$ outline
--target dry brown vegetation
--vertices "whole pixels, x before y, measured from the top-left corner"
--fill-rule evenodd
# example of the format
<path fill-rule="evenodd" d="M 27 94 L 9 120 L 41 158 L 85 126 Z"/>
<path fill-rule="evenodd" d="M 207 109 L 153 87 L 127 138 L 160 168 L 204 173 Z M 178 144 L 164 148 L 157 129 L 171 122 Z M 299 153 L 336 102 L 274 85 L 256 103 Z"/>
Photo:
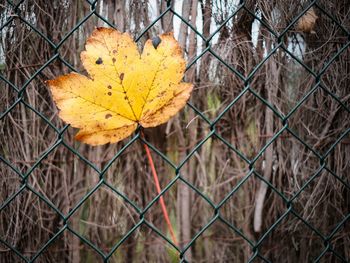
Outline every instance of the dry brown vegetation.
<path fill-rule="evenodd" d="M 350 260 L 350 144 L 350 94 L 349 1 L 319 1 L 298 21 L 293 20 L 310 5 L 310 1 L 244 1 L 244 8 L 229 20 L 240 4 L 227 0 L 183 0 L 170 3 L 189 23 L 207 38 L 219 28 L 211 43 L 210 49 L 189 68 L 185 78 L 196 85 L 190 102 L 211 121 L 221 114 L 231 102 L 239 97 L 236 103 L 226 111 L 213 127 L 222 140 L 212 136 L 194 152 L 180 170 L 181 178 L 163 195 L 181 246 L 185 246 L 216 214 L 203 195 L 217 205 L 239 184 L 238 190 L 219 208 L 220 216 L 254 244 L 276 223 L 255 249 L 239 234 L 221 220 L 217 220 L 186 250 L 185 257 L 188 262 L 245 262 L 257 255 L 254 262 L 313 262 L 322 254 L 321 262 L 342 262 Z M 125 195 L 142 210 L 157 196 L 141 140 L 137 140 L 114 160 L 115 156 L 128 141 L 100 147 L 91 147 L 74 141 L 75 130 L 70 127 L 61 134 L 64 125 L 57 116 L 57 110 L 44 81 L 75 69 L 83 72 L 79 58 L 86 38 L 96 26 L 105 26 L 101 16 L 122 31 L 129 31 L 135 38 L 160 14 L 167 8 L 166 1 L 152 0 L 100 0 L 94 5 L 85 0 L 52 0 L 19 0 L 0 3 L 1 46 L 0 113 L 0 262 L 22 262 L 9 246 L 30 259 L 67 223 L 69 227 L 42 252 L 35 262 L 102 262 L 102 257 L 75 234 L 79 234 L 107 254 L 141 218 L 131 205 L 105 185 L 100 187 L 64 222 L 57 212 L 38 196 L 48 199 L 64 216 L 71 212 L 88 192 L 101 182 L 98 170 L 110 165 L 103 175 L 104 181 Z M 211 126 L 188 105 L 183 111 L 165 125 L 144 132 L 147 140 L 177 166 L 211 133 Z M 177 252 L 144 223 L 128 237 L 111 257 L 109 262 L 180 262 Z M 143 35 L 139 42 L 141 47 L 145 40 L 163 32 L 174 30 L 190 64 L 208 45 L 170 11 Z M 152 152 L 163 189 L 177 176 L 175 170 L 156 153 Z M 146 220 L 169 237 L 160 207 L 157 202 L 143 215 Z M 247 77 L 254 69 L 258 69 L 245 84 L 237 74 Z M 279 136 L 256 158 L 261 150 L 280 130 Z M 182 181 L 187 181 L 202 192 L 202 197 Z M 284 123 L 272 109 L 284 116 L 292 113 Z M 271 32 L 281 33 L 293 22 L 281 39 Z M 16 172 L 30 176 L 23 181 Z M 232 145 L 239 153 L 229 148 L 223 140 Z M 294 107 L 309 93 L 299 108 Z M 274 51 L 263 65 L 258 64 Z M 292 200 L 289 204 L 278 193 Z M 334 17 L 335 23 L 320 7 Z M 276 189 L 269 187 L 262 178 Z M 222 58 L 226 65 L 214 56 Z M 255 160 L 250 166 L 247 160 Z M 265 106 L 264 99 L 272 108 Z M 71 34 L 76 25 L 81 25 Z M 246 87 L 247 92 L 239 96 Z"/>

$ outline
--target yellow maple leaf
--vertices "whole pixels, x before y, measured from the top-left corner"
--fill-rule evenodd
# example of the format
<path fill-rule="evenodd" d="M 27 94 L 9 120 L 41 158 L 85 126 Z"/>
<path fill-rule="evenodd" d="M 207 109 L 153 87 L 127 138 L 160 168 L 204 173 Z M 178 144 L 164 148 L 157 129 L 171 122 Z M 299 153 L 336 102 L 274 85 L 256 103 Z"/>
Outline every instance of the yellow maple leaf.
<path fill-rule="evenodd" d="M 98 145 L 117 142 L 125 138 L 135 131 L 139 123 L 142 127 L 154 127 L 166 122 L 184 106 L 189 98 L 193 85 L 189 83 L 182 82 L 186 64 L 180 47 L 174 38 L 172 33 L 164 34 L 146 42 L 142 54 L 140 54 L 135 43 L 128 33 L 122 33 L 110 28 L 97 28 L 87 40 L 85 50 L 81 54 L 82 62 L 90 77 L 75 73 L 71 73 L 48 81 L 55 102 L 60 110 L 59 117 L 74 127 L 80 129 L 76 136 L 77 140 L 93 145 Z"/>

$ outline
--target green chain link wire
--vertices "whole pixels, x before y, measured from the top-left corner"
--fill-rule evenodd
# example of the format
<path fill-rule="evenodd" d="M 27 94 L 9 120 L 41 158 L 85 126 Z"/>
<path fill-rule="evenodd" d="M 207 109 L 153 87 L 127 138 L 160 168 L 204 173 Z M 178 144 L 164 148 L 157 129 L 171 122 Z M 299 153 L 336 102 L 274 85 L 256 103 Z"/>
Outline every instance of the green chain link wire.
<path fill-rule="evenodd" d="M 350 127 L 346 129 L 327 151 L 322 156 L 313 149 L 296 134 L 288 124 L 289 119 L 316 90 L 322 90 L 332 97 L 349 114 L 350 109 L 334 94 L 327 89 L 320 81 L 321 77 L 329 67 L 350 45 L 350 34 L 335 18 L 314 0 L 279 34 L 273 31 L 269 26 L 246 7 L 244 1 L 207 39 L 171 7 L 171 1 L 167 1 L 167 8 L 134 39 L 138 42 L 143 35 L 165 15 L 171 13 L 178 18 L 196 33 L 205 42 L 205 49 L 187 65 L 187 70 L 193 65 L 206 53 L 210 53 L 221 63 L 244 82 L 244 88 L 214 120 L 210 120 L 198 109 L 191 103 L 187 104 L 197 115 L 209 125 L 210 131 L 208 135 L 198 143 L 179 165 L 176 165 L 150 143 L 140 136 L 140 127 L 137 131 L 135 136 L 114 156 L 102 170 L 98 168 L 64 141 L 63 136 L 69 126 L 65 125 L 61 130 L 56 127 L 44 116 L 25 101 L 23 95 L 28 85 L 51 63 L 58 60 L 74 71 L 74 67 L 60 55 L 60 46 L 92 16 L 96 16 L 110 26 L 115 27 L 96 11 L 97 0 L 93 1 L 86 0 L 90 6 L 90 12 L 67 33 L 59 43 L 55 44 L 36 28 L 21 16 L 19 7 L 25 0 L 21 0 L 15 5 L 11 0 L 7 0 L 14 14 L 0 27 L 0 32 L 14 20 L 18 19 L 47 42 L 54 52 L 53 56 L 44 63 L 22 86 L 18 87 L 0 75 L 0 79 L 9 85 L 18 95 L 16 101 L 0 115 L 0 121 L 18 104 L 22 104 L 35 113 L 56 132 L 57 136 L 56 142 L 41 156 L 24 175 L 4 157 L 0 155 L 0 160 L 19 176 L 22 185 L 19 189 L 0 205 L 0 212 L 25 190 L 31 192 L 55 211 L 63 223 L 63 227 L 30 258 L 24 256 L 14 247 L 6 241 L 0 238 L 0 242 L 12 251 L 25 262 L 34 262 L 64 231 L 68 231 L 77 237 L 100 255 L 104 262 L 108 262 L 113 253 L 142 225 L 147 226 L 179 252 L 180 262 L 187 262 L 185 253 L 203 233 L 216 221 L 220 221 L 245 240 L 249 245 L 253 252 L 248 262 L 253 262 L 256 258 L 266 262 L 271 262 L 260 254 L 259 247 L 265 239 L 280 223 L 286 217 L 291 214 L 323 240 L 324 248 L 314 262 L 319 262 L 325 253 L 330 252 L 342 262 L 348 262 L 343 256 L 336 252 L 331 243 L 332 239 L 337 232 L 350 219 L 350 214 L 347 214 L 328 236 L 324 235 L 298 214 L 293 207 L 293 202 L 304 190 L 316 178 L 324 171 L 328 172 L 350 190 L 350 185 L 328 168 L 325 160 L 341 140 L 350 133 Z M 28 178 L 43 160 L 60 144 L 65 147 L 99 174 L 99 182 L 65 215 L 50 201 L 28 184 Z M 176 175 L 166 187 L 143 209 L 139 207 L 124 194 L 107 182 L 104 177 L 105 173 L 124 151 L 137 140 L 148 145 L 152 150 L 174 169 Z M 106 254 L 87 239 L 70 227 L 68 220 L 93 193 L 97 191 L 101 186 L 107 187 L 132 207 L 139 216 L 139 222 L 123 236 L 121 240 Z M 156 227 L 145 219 L 145 214 L 177 181 L 181 181 L 208 203 L 212 209 L 213 215 L 209 221 L 193 238 L 184 248 L 178 247 Z M 249 171 L 231 191 L 217 204 L 184 178 L 181 173 L 181 169 L 196 151 L 210 138 L 216 138 L 239 156 L 249 167 Z M 265 58 L 245 77 L 221 58 L 211 47 L 211 41 L 230 19 L 237 15 L 243 9 L 260 22 L 277 40 L 277 44 Z M 270 109 L 280 121 L 283 126 L 266 144 L 253 159 L 249 159 L 241 152 L 221 136 L 216 129 L 216 125 L 225 113 L 233 107 L 242 96 L 249 92 Z M 254 164 L 264 153 L 268 146 L 272 144 L 283 132 L 287 132 L 302 144 L 318 158 L 320 167 L 292 197 L 288 198 L 255 170 Z M 287 209 L 255 243 L 247 238 L 242 231 L 225 219 L 220 213 L 221 208 L 238 190 L 251 177 L 256 177 L 262 181 L 283 200 Z M 329 18 L 347 35 L 348 41 L 323 67 L 318 73 L 312 70 L 288 50 L 283 41 L 286 34 L 309 9 L 315 5 L 325 15 Z M 314 79 L 314 85 L 298 102 L 286 116 L 258 94 L 251 88 L 250 83 L 254 75 L 271 56 L 280 48 L 312 75 Z"/>

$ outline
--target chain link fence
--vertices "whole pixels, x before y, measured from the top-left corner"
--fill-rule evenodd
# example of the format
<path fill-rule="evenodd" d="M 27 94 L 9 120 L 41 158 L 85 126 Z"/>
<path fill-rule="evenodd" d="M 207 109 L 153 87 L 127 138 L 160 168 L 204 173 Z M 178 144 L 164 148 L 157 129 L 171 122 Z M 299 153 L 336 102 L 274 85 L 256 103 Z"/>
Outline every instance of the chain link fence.
<path fill-rule="evenodd" d="M 3 93 L 14 94 L 10 101 L 1 105 L 2 141 L 0 156 L 3 177 L 1 190 L 3 193 L 0 205 L 1 223 L 0 244 L 0 262 L 59 262 L 42 259 L 42 255 L 49 253 L 58 256 L 66 247 L 60 247 L 60 241 L 67 233 L 76 240 L 77 247 L 71 249 L 71 261 L 82 246 L 92 251 L 96 259 L 106 262 L 114 262 L 116 254 L 120 252 L 129 241 L 142 228 L 153 233 L 161 241 L 160 245 L 167 248 L 165 260 L 169 262 L 229 262 L 233 259 L 217 258 L 197 259 L 198 249 L 209 249 L 204 241 L 198 241 L 209 231 L 214 231 L 218 223 L 235 236 L 239 242 L 245 244 L 244 250 L 250 255 L 246 258 L 234 249 L 229 247 L 233 253 L 240 254 L 235 259 L 241 262 L 274 262 L 273 256 L 265 253 L 263 247 L 274 238 L 274 232 L 286 218 L 291 218 L 310 235 L 314 236 L 319 245 L 317 250 L 311 252 L 312 256 L 305 257 L 305 262 L 309 260 L 317 262 L 349 262 L 348 240 L 350 211 L 349 210 L 349 168 L 337 172 L 332 168 L 340 164 L 330 162 L 329 158 L 339 146 L 342 153 L 349 151 L 348 143 L 350 130 L 349 119 L 349 76 L 343 76 L 346 80 L 341 88 L 345 93 L 338 94 L 324 83 L 323 77 L 337 60 L 346 60 L 342 55 L 349 52 L 350 38 L 348 25 L 343 25 L 331 10 L 327 10 L 320 1 L 310 1 L 298 7 L 299 12 L 293 17 L 288 18 L 288 24 L 282 25 L 279 31 L 271 27 L 261 11 L 252 10 L 250 1 L 237 2 L 233 11 L 220 21 L 220 25 L 208 34 L 203 33 L 204 29 L 195 24 L 178 9 L 176 1 L 164 1 L 156 17 L 142 28 L 134 27 L 135 41 L 140 43 L 153 34 L 154 27 L 165 21 L 168 16 L 179 21 L 173 30 L 178 31 L 181 25 L 186 25 L 189 35 L 194 34 L 202 48 L 191 59 L 186 52 L 188 60 L 187 72 L 194 74 L 198 71 L 198 63 L 210 55 L 218 64 L 208 66 L 206 74 L 209 75 L 220 66 L 223 71 L 215 77 L 220 80 L 220 76 L 233 77 L 241 83 L 238 91 L 225 103 L 219 103 L 222 107 L 214 114 L 208 114 L 206 109 L 196 102 L 195 94 L 179 118 L 197 120 L 204 128 L 203 136 L 191 142 L 192 147 L 187 149 L 179 158 L 180 145 L 175 143 L 172 154 L 177 156 L 177 162 L 166 152 L 159 149 L 156 138 L 159 131 L 146 131 L 146 139 L 141 136 L 140 129 L 127 142 L 112 146 L 116 151 L 104 161 L 104 165 L 98 165 L 82 153 L 84 147 L 73 141 L 68 125 L 62 125 L 56 115 L 49 117 L 46 112 L 54 109 L 53 103 L 47 99 L 38 100 L 47 93 L 39 92 L 32 96 L 28 96 L 27 92 L 35 80 L 44 80 L 49 76 L 42 73 L 49 67 L 58 63 L 73 71 L 78 71 L 76 65 L 81 63 L 66 56 L 66 51 L 69 47 L 65 46 L 66 41 L 85 42 L 86 35 L 81 28 L 90 19 L 97 19 L 111 27 L 115 27 L 114 23 L 101 14 L 101 5 L 108 1 L 87 0 L 81 5 L 90 9 L 73 27 L 61 29 L 67 32 L 58 39 L 51 38 L 58 32 L 51 32 L 50 24 L 37 26 L 41 20 L 32 13 L 31 5 L 35 6 L 35 1 L 7 1 L 2 3 L 1 32 L 3 37 L 17 30 L 20 24 L 28 29 L 28 39 L 36 35 L 48 48 L 49 54 L 43 64 L 39 61 L 34 71 L 27 74 L 25 81 L 17 81 L 12 75 L 14 71 L 21 71 L 20 64 L 15 64 L 19 67 L 11 70 L 7 66 L 8 62 L 4 57 L 7 48 L 3 45 L 0 51 L 3 58 L 0 78 Z M 199 184 L 188 178 L 183 172 L 193 159 L 199 158 L 199 152 L 215 142 L 220 143 L 219 151 L 224 147 L 228 152 L 228 159 L 237 158 L 242 166 L 246 168 L 241 176 L 236 178 L 229 191 L 219 198 L 215 198 Z M 80 194 L 79 201 L 63 209 L 60 203 L 51 202 L 55 198 L 55 185 L 51 186 L 53 190 L 51 196 L 41 191 L 45 186 L 45 179 L 33 179 L 35 172 L 47 164 L 48 157 L 54 168 L 64 170 L 67 164 L 49 158 L 61 147 L 67 150 L 67 163 L 71 155 L 75 162 L 82 162 L 91 172 L 98 175 L 90 188 Z M 273 101 L 274 97 L 262 92 L 257 91 L 255 77 L 280 51 L 300 69 L 307 72 L 310 80 L 302 96 L 298 97 L 288 110 L 282 109 Z M 152 196 L 143 206 L 133 199 L 120 180 L 115 184 L 109 180 L 108 171 L 119 166 L 120 172 L 113 176 L 122 176 L 124 170 L 133 172 L 133 168 L 128 167 L 126 156 L 134 155 L 135 148 L 128 150 L 135 144 L 148 144 L 159 167 L 168 167 L 158 170 L 161 176 L 168 176 L 168 182 L 163 179 L 161 194 Z M 318 18 L 323 17 L 333 23 L 342 36 L 342 42 L 330 56 L 323 60 L 322 67 L 316 69 L 310 63 L 306 63 L 302 55 L 303 51 L 293 52 L 290 47 L 291 31 L 300 25 L 300 21 L 317 13 Z M 221 33 L 232 25 L 232 19 L 237 19 L 244 12 L 253 22 L 253 29 L 257 24 L 274 40 L 273 44 L 263 43 L 264 49 L 262 59 L 249 69 L 242 70 L 239 66 L 225 59 L 225 48 L 238 49 L 242 57 L 250 57 L 249 51 L 245 53 L 232 43 L 224 47 L 219 45 Z M 341 130 L 330 135 L 329 140 L 319 142 L 326 147 L 315 147 L 316 143 L 306 140 L 296 127 L 291 127 L 290 122 L 316 92 L 320 92 L 337 105 L 337 114 L 342 111 Z M 225 121 L 236 122 L 232 125 L 240 125 L 240 122 L 226 117 L 232 109 L 242 108 L 240 100 L 247 95 L 257 104 L 262 105 L 261 110 L 271 112 L 264 117 L 274 124 L 263 139 L 259 138 L 262 145 L 255 153 L 240 149 L 236 141 L 230 139 L 230 130 L 225 132 Z M 127 222 L 129 217 L 117 207 L 113 205 L 115 212 L 109 211 L 115 218 L 118 214 L 125 219 L 118 218 L 118 222 L 124 224 L 118 232 L 124 232 L 117 237 L 109 236 L 112 245 L 105 249 L 97 244 L 96 240 L 103 237 L 98 235 L 92 239 L 83 234 L 85 226 L 71 219 L 79 212 L 80 220 L 84 221 L 83 215 L 95 208 L 105 210 L 104 203 L 92 198 L 101 188 L 115 196 L 132 215 L 134 222 L 130 227 Z M 162 221 L 162 215 L 158 214 L 159 225 L 155 224 L 148 216 L 158 206 L 160 196 L 164 196 L 170 209 L 171 219 L 174 224 L 183 215 L 174 213 L 181 194 L 180 190 L 185 188 L 193 200 L 200 199 L 209 208 L 204 212 L 207 216 L 206 223 L 191 231 L 190 240 L 181 236 L 181 229 L 175 229 L 180 238 L 179 246 L 171 240 Z M 334 209 L 342 210 L 343 217 L 337 218 L 337 223 L 332 225 L 330 231 L 323 231 L 306 217 L 302 216 L 299 205 L 298 200 L 307 189 L 315 190 L 318 186 L 316 182 L 325 172 L 328 179 L 332 178 L 332 184 L 337 184 L 342 192 L 343 200 L 329 199 L 330 202 L 334 202 Z M 276 171 L 275 165 L 278 160 L 273 151 L 269 151 L 273 144 L 275 149 L 287 143 L 291 152 L 293 147 L 287 140 L 299 145 L 307 152 L 307 157 L 317 159 L 318 165 L 310 175 L 291 193 L 286 193 L 282 187 L 276 185 L 274 178 Z M 22 235 L 20 231 L 16 232 L 16 218 L 14 210 L 7 210 L 18 198 L 22 198 L 24 193 L 33 197 L 50 211 L 43 214 L 41 219 L 35 218 L 29 219 L 34 225 L 47 217 L 53 224 L 46 239 L 38 245 L 36 250 L 28 252 L 25 242 L 37 237 Z M 21 149 L 28 152 L 36 151 L 36 157 L 32 160 L 16 160 L 15 149 L 5 145 L 20 136 L 14 132 L 11 138 L 4 133 L 5 126 L 17 126 L 21 130 L 25 130 L 25 126 L 31 119 L 17 121 L 11 114 L 19 106 L 24 111 L 30 111 L 47 130 L 38 131 L 44 135 L 50 130 L 51 136 L 49 145 L 45 144 L 45 148 L 30 148 L 30 142 Z M 241 209 L 243 224 L 235 224 L 223 211 L 227 205 L 234 207 L 233 198 L 243 198 L 251 192 L 257 191 L 260 185 L 263 195 L 261 200 L 257 194 L 251 197 L 256 206 L 261 202 L 263 216 L 257 212 L 253 221 L 252 211 L 247 218 Z M 283 208 L 262 230 L 259 235 L 253 233 L 247 234 L 246 229 L 253 229 L 253 223 L 257 233 L 261 227 L 261 221 L 277 202 Z M 74 181 L 74 176 L 83 171 L 73 165 L 71 171 L 65 175 L 74 174 L 70 182 L 79 189 L 80 183 Z M 284 237 L 292 239 L 297 251 L 303 250 L 296 237 L 285 231 Z M 305 34 L 314 35 L 313 28 L 315 21 L 311 18 L 311 24 L 303 30 Z M 336 122 L 327 115 L 324 123 L 319 123 L 321 129 Z M 26 209 L 21 206 L 23 199 L 16 206 L 17 212 L 26 211 L 33 205 L 26 203 Z M 251 179 L 255 182 L 253 189 L 245 188 L 243 192 L 239 190 Z M 208 163 L 213 162 L 215 157 L 201 158 L 203 168 Z M 79 256 L 80 262 L 97 262 L 88 256 Z M 259 42 L 259 33 L 252 33 L 250 42 Z M 294 32 L 294 40 L 303 42 L 302 33 Z M 343 244 L 339 245 L 337 235 L 344 230 Z M 327 219 L 333 214 L 324 214 L 319 219 L 327 225 Z M 199 1 L 203 15 L 205 4 L 212 4 L 212 1 Z M 66 198 L 70 200 L 69 193 L 72 186 L 66 185 Z M 14 47 L 21 44 L 15 40 L 6 42 Z M 331 112 L 330 104 L 325 103 L 321 106 L 327 111 Z M 216 7 L 219 11 L 219 5 L 214 5 L 210 15 L 214 18 Z M 104 156 L 102 150 L 94 157 L 96 161 Z M 45 178 L 46 171 L 52 168 L 46 168 L 38 175 Z M 297 169 L 297 162 L 292 166 L 287 166 L 286 170 Z M 141 262 L 150 262 L 157 259 L 151 259 L 144 257 Z M 147 1 L 142 1 L 133 5 L 144 4 L 153 6 Z M 19 59 L 27 56 L 24 50 L 24 54 L 15 54 Z M 25 166 L 18 165 L 17 161 L 27 161 Z M 14 186 L 6 179 L 19 181 Z M 257 142 L 255 137 L 249 137 L 250 143 Z M 210 104 L 215 104 L 215 97 L 210 97 Z M 267 66 L 267 71 L 277 70 L 271 66 Z M 190 209 L 195 209 L 196 203 L 190 203 Z M 284 254 L 288 254 L 292 248 L 285 248 Z M 292 78 L 297 72 L 292 69 L 290 73 Z M 279 201 L 268 202 L 272 196 Z M 228 5 L 234 2 L 216 1 Z M 249 105 L 246 105 L 246 113 L 249 117 Z M 216 185 L 217 176 L 210 182 Z M 185 76 L 196 83 L 196 78 Z M 183 188 L 177 187 L 175 192 L 174 187 L 181 183 Z M 144 247 L 139 243 L 139 254 Z M 199 248 L 194 245 L 199 242 L 203 242 Z M 55 74 L 59 75 L 63 73 L 56 69 Z M 312 239 L 308 246 L 313 250 Z M 349 157 L 342 161 L 349 164 Z M 58 8 L 54 2 L 50 8 Z M 28 140 L 37 140 L 29 135 Z M 146 166 L 142 163 L 136 163 L 141 167 Z M 44 228 L 45 222 L 37 227 Z M 305 49 L 306 42 L 300 46 Z M 38 50 L 29 52 L 40 52 L 41 45 Z M 326 187 L 323 194 L 328 195 Z M 177 226 L 185 227 L 183 222 Z M 27 129 L 24 136 L 31 132 Z M 206 96 L 204 92 L 197 96 Z M 242 23 L 242 31 L 246 24 Z M 241 227 L 246 223 L 249 227 Z M 16 238 L 8 238 L 13 234 Z M 220 240 L 216 240 L 220 248 Z M 258 49 L 258 43 L 254 48 Z M 266 171 L 270 165 L 270 171 Z M 344 249 L 338 249 L 338 245 Z M 208 171 L 207 176 L 211 176 Z"/>

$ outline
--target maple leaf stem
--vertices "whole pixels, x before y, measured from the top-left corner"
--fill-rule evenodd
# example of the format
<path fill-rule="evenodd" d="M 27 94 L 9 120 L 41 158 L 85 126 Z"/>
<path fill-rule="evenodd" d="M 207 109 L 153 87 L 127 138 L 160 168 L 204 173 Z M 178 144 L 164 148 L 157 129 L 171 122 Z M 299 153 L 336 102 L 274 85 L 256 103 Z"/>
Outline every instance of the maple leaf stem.
<path fill-rule="evenodd" d="M 145 143 L 143 143 L 148 159 L 152 172 L 154 181 L 155 183 L 158 194 L 162 193 L 161 192 L 161 189 L 158 177 L 153 160 L 148 145 Z M 161 206 L 165 221 L 166 221 L 168 228 L 174 244 L 177 246 L 178 246 L 177 240 L 169 218 L 163 196 L 160 196 L 159 201 Z"/>

